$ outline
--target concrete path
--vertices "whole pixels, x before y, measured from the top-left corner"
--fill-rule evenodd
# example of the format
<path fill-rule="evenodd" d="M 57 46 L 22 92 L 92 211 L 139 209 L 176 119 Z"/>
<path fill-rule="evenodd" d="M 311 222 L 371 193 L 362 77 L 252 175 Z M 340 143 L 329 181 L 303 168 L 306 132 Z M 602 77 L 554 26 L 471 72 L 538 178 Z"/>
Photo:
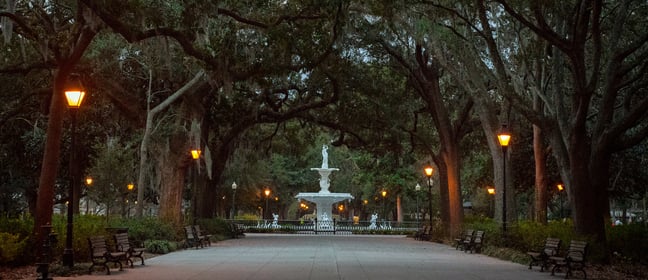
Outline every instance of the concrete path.
<path fill-rule="evenodd" d="M 478 254 L 464 253 L 446 245 L 429 242 L 418 241 L 402 236 L 375 236 L 357 235 L 335 236 L 252 234 L 247 234 L 246 238 L 223 241 L 202 249 L 188 249 L 160 256 L 146 260 L 146 265 L 120 271 L 113 269 L 109 276 L 102 271 L 97 271 L 90 275 L 85 275 L 71 278 L 55 278 L 76 280 L 91 279 L 114 280 L 131 279 L 185 279 L 189 280 L 210 279 L 248 279 L 253 280 L 276 279 L 284 280 L 291 279 L 432 279 L 450 280 L 495 279 L 501 280 L 514 279 L 562 279 L 545 272 L 540 272 L 535 266 L 532 272 L 526 266 L 504 261 Z"/>

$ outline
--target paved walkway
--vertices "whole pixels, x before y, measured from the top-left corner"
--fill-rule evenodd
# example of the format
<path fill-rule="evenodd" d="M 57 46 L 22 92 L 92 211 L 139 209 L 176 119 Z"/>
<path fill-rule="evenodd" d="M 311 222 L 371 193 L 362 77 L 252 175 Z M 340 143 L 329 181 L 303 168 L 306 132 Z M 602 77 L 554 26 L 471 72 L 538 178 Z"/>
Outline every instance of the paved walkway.
<path fill-rule="evenodd" d="M 213 279 L 249 279 L 254 280 L 277 279 L 283 280 L 292 279 L 434 279 L 450 280 L 495 279 L 501 280 L 512 279 L 551 279 L 556 280 L 560 278 L 538 270 L 529 271 L 526 266 L 504 261 L 478 254 L 464 253 L 446 245 L 429 242 L 418 241 L 402 236 L 368 236 L 356 235 L 336 236 L 249 234 L 244 238 L 214 243 L 211 247 L 178 251 L 146 260 L 146 265 L 120 271 L 113 269 L 110 277 L 100 270 L 92 274 L 69 278 L 56 278 L 77 280 L 90 279 L 114 280 L 131 279 L 179 279 L 186 280 Z"/>

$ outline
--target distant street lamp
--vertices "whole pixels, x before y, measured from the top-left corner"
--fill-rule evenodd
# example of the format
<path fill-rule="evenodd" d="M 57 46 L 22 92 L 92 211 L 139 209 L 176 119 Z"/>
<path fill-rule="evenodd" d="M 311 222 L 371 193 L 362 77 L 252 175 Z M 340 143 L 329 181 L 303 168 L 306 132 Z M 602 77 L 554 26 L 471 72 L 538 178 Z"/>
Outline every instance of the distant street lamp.
<path fill-rule="evenodd" d="M 560 219 L 562 219 L 564 218 L 563 207 L 563 196 L 562 194 L 564 190 L 564 186 L 560 183 L 558 184 L 557 185 L 557 189 L 559 193 L 560 207 Z"/>
<path fill-rule="evenodd" d="M 193 170 L 192 179 L 192 204 L 191 202 L 192 209 L 192 213 L 191 213 L 193 217 L 195 222 L 197 215 L 197 203 L 198 197 L 197 188 L 198 166 L 195 166 L 191 169 Z M 200 165 L 199 161 L 201 153 L 201 149 L 191 149 L 190 152 L 192 159 L 195 160 L 197 165 Z"/>
<path fill-rule="evenodd" d="M 234 182 L 233 182 L 231 187 L 233 192 L 232 207 L 232 213 L 230 219 L 232 219 L 233 220 L 236 214 L 236 196 L 237 184 Z"/>
<path fill-rule="evenodd" d="M 386 208 L 386 200 L 387 192 L 386 190 L 382 190 L 381 192 L 383 203 L 383 219 L 385 220 L 389 220 L 387 219 Z"/>
<path fill-rule="evenodd" d="M 200 158 L 201 152 L 201 150 L 199 149 L 193 149 L 189 152 L 191 152 L 192 158 L 192 159 L 196 160 Z"/>
<path fill-rule="evenodd" d="M 129 199 L 129 194 L 133 191 L 135 187 L 134 182 L 133 184 L 132 182 L 127 185 L 127 191 L 125 196 L 126 210 L 126 215 L 127 219 L 130 215 L 130 212 L 131 208 L 129 204 L 130 204 Z"/>
<path fill-rule="evenodd" d="M 89 213 L 89 209 L 90 203 L 89 195 L 87 194 L 86 194 L 86 215 L 90 214 Z M 85 180 L 86 182 L 86 187 L 89 189 L 93 182 L 93 178 L 92 178 L 88 176 Z"/>
<path fill-rule="evenodd" d="M 268 199 L 271 192 L 270 189 L 266 188 L 264 192 L 265 196 L 265 207 L 263 213 L 263 218 L 265 219 L 267 217 L 268 203 Z"/>
<path fill-rule="evenodd" d="M 421 188 L 420 184 L 417 183 L 415 187 L 416 197 L 416 216 L 417 228 L 420 228 L 420 224 L 419 217 L 420 213 L 419 206 L 419 195 Z"/>
<path fill-rule="evenodd" d="M 77 120 L 76 116 L 85 95 L 85 92 L 80 83 L 77 76 L 73 84 L 69 84 L 65 92 L 68 108 L 70 109 L 72 132 L 71 138 L 70 159 L 70 182 L 68 198 L 66 237 L 66 242 L 62 260 L 63 265 L 72 268 L 74 264 L 74 257 L 72 245 L 73 237 L 73 223 L 74 201 L 74 190 L 78 188 L 77 175 L 78 172 L 76 156 L 76 126 Z"/>
<path fill-rule="evenodd" d="M 487 189 L 488 196 L 489 195 L 494 197 L 495 193 L 495 187 L 491 186 L 488 186 Z M 489 200 L 489 212 L 493 212 L 493 206 L 494 198 Z"/>
<path fill-rule="evenodd" d="M 428 163 L 428 164 L 424 169 L 425 174 L 428 180 L 427 179 L 428 188 L 428 192 L 429 210 L 428 208 L 429 220 L 431 226 L 432 224 L 432 177 L 434 170 L 432 166 Z"/>
<path fill-rule="evenodd" d="M 497 136 L 500 145 L 502 149 L 503 155 L 503 176 L 502 199 L 502 231 L 503 235 L 506 235 L 507 227 L 507 218 L 506 197 L 507 199 L 506 193 L 507 189 L 506 182 L 506 160 L 507 150 L 511 136 L 508 130 L 506 125 L 502 125 L 501 129 Z"/>

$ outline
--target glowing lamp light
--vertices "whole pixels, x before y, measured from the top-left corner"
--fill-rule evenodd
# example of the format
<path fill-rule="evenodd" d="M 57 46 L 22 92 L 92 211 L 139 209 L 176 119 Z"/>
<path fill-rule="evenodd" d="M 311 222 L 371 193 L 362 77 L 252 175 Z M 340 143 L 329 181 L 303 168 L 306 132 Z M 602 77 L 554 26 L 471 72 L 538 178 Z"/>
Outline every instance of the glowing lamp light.
<path fill-rule="evenodd" d="M 509 144 L 511 137 L 511 135 L 509 131 L 508 130 L 506 125 L 503 125 L 501 130 L 500 131 L 497 135 L 500 146 L 505 147 L 507 147 Z"/>
<path fill-rule="evenodd" d="M 191 154 L 193 159 L 199 159 L 201 154 L 201 150 L 197 149 L 193 149 L 192 151 L 191 149 Z"/>
<path fill-rule="evenodd" d="M 65 94 L 67 102 L 69 108 L 73 108 L 78 109 L 81 105 L 82 102 L 85 95 L 85 91 L 77 89 L 71 89 L 65 91 Z"/>
<path fill-rule="evenodd" d="M 430 178 L 433 174 L 434 170 L 432 166 L 431 165 L 427 165 L 424 169 L 424 171 L 427 177 Z"/>

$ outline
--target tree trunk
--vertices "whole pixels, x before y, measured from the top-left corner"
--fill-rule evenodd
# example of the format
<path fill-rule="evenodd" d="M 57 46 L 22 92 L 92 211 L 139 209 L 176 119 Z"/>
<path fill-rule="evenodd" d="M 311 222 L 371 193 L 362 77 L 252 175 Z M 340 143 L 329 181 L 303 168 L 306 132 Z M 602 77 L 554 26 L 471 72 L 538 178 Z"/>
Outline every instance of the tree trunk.
<path fill-rule="evenodd" d="M 159 205 L 160 210 L 159 213 L 160 217 L 163 221 L 168 222 L 176 226 L 180 226 L 183 224 L 182 207 L 182 199 L 185 179 L 187 167 L 186 162 L 184 165 L 182 159 L 176 156 L 169 155 L 160 161 L 158 169 L 160 170 L 161 182 L 160 190 L 159 194 L 160 198 Z"/>
<path fill-rule="evenodd" d="M 62 96 L 68 72 L 56 71 L 55 74 L 53 89 L 50 106 L 46 140 L 44 150 L 39 183 L 34 231 L 37 235 L 37 240 L 41 240 L 43 233 L 41 226 L 46 225 L 51 225 L 53 211 L 54 185 L 58 172 L 60 152 L 60 141 L 62 136 L 63 122 L 63 115 L 64 105 Z"/>
<path fill-rule="evenodd" d="M 548 200 L 547 191 L 546 168 L 546 160 L 545 149 L 543 141 L 542 130 L 537 126 L 533 124 L 533 133 L 534 137 L 533 142 L 535 169 L 535 181 L 534 216 L 535 221 L 539 223 L 546 224 L 547 222 L 547 198 Z"/>
<path fill-rule="evenodd" d="M 545 149 L 543 139 L 543 134 L 541 128 L 536 125 L 533 125 L 533 144 L 535 167 L 535 184 L 534 209 L 534 220 L 539 223 L 543 224 L 547 224 L 547 198 L 548 200 L 547 191 L 546 168 L 546 160 Z"/>
<path fill-rule="evenodd" d="M 403 222 L 403 215 L 401 199 L 401 195 L 399 193 L 396 198 L 396 221 L 399 223 Z"/>
<path fill-rule="evenodd" d="M 446 164 L 447 176 L 447 184 L 449 205 L 450 227 L 450 236 L 454 238 L 461 233 L 463 221 L 463 205 L 461 196 L 460 183 L 459 157 L 458 154 L 458 146 L 456 143 L 455 145 L 445 146 L 445 151 L 444 156 Z"/>
<path fill-rule="evenodd" d="M 447 230 L 451 224 L 450 213 L 450 207 L 448 187 L 448 178 L 446 164 L 442 156 L 435 156 L 435 164 L 437 165 L 439 182 L 438 186 L 439 192 L 439 208 L 441 220 L 443 224 L 448 226 L 447 228 L 443 228 L 443 235 L 449 234 L 449 231 Z M 435 212 L 431 209 L 429 209 L 431 213 Z M 431 181 L 434 183 L 434 180 Z"/>

